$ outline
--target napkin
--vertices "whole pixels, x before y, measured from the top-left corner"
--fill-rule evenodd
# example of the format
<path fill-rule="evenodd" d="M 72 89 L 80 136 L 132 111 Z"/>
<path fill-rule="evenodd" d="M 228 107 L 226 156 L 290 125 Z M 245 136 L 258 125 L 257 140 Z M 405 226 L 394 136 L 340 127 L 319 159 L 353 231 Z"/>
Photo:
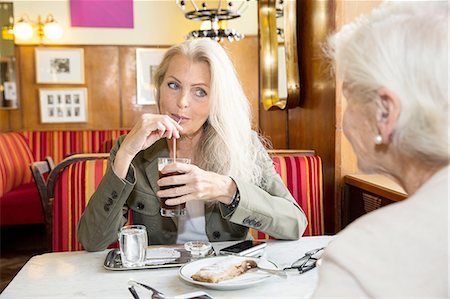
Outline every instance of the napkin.
<path fill-rule="evenodd" d="M 170 248 L 147 248 L 146 251 L 146 259 L 145 264 L 148 265 L 156 265 L 163 264 L 175 261 L 175 260 L 181 256 L 180 252 L 174 249 Z"/>

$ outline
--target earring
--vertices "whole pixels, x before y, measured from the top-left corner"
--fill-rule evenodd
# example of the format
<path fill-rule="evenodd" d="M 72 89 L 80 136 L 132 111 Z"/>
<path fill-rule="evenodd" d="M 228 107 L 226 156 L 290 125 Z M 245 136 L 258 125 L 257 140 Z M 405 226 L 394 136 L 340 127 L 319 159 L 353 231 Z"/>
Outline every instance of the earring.
<path fill-rule="evenodd" d="M 374 142 L 376 145 L 381 145 L 383 142 L 382 136 L 378 134 L 376 137 L 375 135 Z"/>

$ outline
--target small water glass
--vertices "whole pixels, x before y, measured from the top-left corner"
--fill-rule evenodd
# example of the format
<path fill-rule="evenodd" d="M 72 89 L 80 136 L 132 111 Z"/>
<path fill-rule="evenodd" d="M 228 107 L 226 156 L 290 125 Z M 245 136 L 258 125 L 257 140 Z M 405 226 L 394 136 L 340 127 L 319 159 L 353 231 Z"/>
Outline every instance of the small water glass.
<path fill-rule="evenodd" d="M 147 233 L 145 225 L 127 225 L 122 227 L 119 233 L 119 242 L 122 264 L 125 267 L 131 267 L 142 266 L 145 262 L 146 248 L 148 244 Z"/>

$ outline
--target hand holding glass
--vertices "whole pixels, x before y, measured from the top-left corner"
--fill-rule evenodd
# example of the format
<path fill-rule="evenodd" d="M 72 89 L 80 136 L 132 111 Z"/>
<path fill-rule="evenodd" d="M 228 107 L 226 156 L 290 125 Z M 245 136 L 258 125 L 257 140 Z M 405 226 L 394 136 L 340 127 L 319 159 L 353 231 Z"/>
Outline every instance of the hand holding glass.
<path fill-rule="evenodd" d="M 169 199 L 175 198 L 177 197 L 164 197 L 160 199 L 160 212 L 162 216 L 169 217 L 173 217 L 185 215 L 186 212 L 185 207 L 185 202 L 177 205 L 165 205 L 165 201 Z M 171 173 L 166 173 L 164 174 L 160 172 L 166 165 L 174 163 L 181 163 L 190 164 L 190 159 L 184 158 L 158 158 L 158 170 L 160 179 L 164 177 L 174 176 L 182 174 L 177 172 Z M 159 190 L 164 190 L 177 187 L 182 186 L 182 184 L 176 184 L 169 186 L 161 186 Z"/>

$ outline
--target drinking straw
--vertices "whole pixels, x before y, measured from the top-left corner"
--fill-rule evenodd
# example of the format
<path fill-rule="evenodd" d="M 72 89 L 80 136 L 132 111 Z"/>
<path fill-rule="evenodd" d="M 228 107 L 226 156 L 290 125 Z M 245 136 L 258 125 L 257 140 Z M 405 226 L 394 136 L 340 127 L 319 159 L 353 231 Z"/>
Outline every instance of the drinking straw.
<path fill-rule="evenodd" d="M 175 139 L 172 135 L 173 141 L 173 158 L 175 164 L 176 158 L 176 137 Z M 180 118 L 177 123 L 178 125 L 181 122 L 182 118 Z"/>
<path fill-rule="evenodd" d="M 173 137 L 173 159 L 174 161 L 173 160 L 174 164 L 176 160 L 176 138 Z"/>

